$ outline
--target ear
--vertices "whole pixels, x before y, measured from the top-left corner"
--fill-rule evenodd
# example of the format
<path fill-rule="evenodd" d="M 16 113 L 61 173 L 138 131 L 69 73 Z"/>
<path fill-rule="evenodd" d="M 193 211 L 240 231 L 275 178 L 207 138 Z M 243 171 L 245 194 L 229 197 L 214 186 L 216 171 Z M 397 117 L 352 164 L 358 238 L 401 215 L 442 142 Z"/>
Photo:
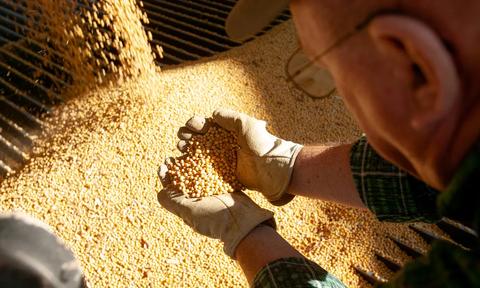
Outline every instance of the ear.
<path fill-rule="evenodd" d="M 452 56 L 443 44 L 441 39 L 434 30 L 422 22 L 411 17 L 400 15 L 377 16 L 370 24 L 368 29 L 376 44 L 380 46 L 380 50 L 394 57 L 401 57 L 403 61 L 410 65 L 404 66 L 411 70 L 405 72 L 410 73 L 412 81 L 412 110 L 410 123 L 414 129 L 419 130 L 428 129 L 449 115 L 460 97 L 460 82 L 458 73 Z"/>

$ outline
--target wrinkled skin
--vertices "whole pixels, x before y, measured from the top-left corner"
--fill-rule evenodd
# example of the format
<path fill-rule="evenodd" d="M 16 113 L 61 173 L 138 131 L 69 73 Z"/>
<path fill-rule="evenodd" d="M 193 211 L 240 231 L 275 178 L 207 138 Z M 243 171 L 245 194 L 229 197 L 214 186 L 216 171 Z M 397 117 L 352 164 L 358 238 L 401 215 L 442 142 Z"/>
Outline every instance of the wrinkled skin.
<path fill-rule="evenodd" d="M 332 74 L 339 92 L 348 108 L 367 135 L 369 141 L 382 156 L 438 189 L 444 189 L 464 156 L 479 137 L 480 123 L 479 85 L 475 80 L 480 74 L 480 54 L 475 52 L 480 42 L 480 31 L 478 21 L 480 14 L 480 1 L 469 1 L 457 2 L 444 0 L 402 1 L 378 1 L 294 0 L 291 4 L 291 10 L 303 50 L 312 59 L 346 32 L 375 12 L 386 9 L 393 12 L 376 16 L 361 30 L 316 62 L 316 64 L 326 67 Z"/>

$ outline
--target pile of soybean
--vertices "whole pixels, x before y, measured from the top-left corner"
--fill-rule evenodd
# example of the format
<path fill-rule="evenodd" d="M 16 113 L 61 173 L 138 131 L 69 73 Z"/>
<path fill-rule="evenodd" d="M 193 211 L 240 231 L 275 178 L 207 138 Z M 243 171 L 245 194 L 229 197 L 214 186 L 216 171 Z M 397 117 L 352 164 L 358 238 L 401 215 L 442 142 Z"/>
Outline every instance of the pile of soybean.
<path fill-rule="evenodd" d="M 157 202 L 157 194 L 161 187 L 157 174 L 158 167 L 167 156 L 178 157 L 176 131 L 193 115 L 210 116 L 213 110 L 219 107 L 235 109 L 267 121 L 271 132 L 281 137 L 304 144 L 339 143 L 354 141 L 361 133 L 337 96 L 318 102 L 304 96 L 285 81 L 284 64 L 297 47 L 292 22 L 280 25 L 264 36 L 212 59 L 161 72 L 151 67 L 153 62 L 146 34 L 140 29 L 137 15 L 134 22 L 135 47 L 144 47 L 137 51 L 146 57 L 132 59 L 141 63 L 125 67 L 133 69 L 115 85 L 94 85 L 54 110 L 47 122 L 46 134 L 38 141 L 35 154 L 25 168 L 0 184 L 0 209 L 6 211 L 24 211 L 46 222 L 75 252 L 92 287 L 246 287 L 247 283 L 237 264 L 223 253 L 221 243 L 195 233 L 177 217 L 164 210 Z M 334 274 L 350 287 L 361 287 L 369 285 L 353 272 L 354 264 L 388 278 L 392 275 L 374 258 L 374 249 L 403 262 L 410 259 L 385 238 L 386 234 L 394 235 L 424 250 L 428 246 L 405 226 L 379 223 L 370 212 L 357 210 L 330 203 L 298 197 L 284 207 L 273 207 L 256 192 L 246 191 L 258 204 L 275 212 L 279 233 L 304 254 Z M 128 10 L 113 10 L 117 20 L 130 15 Z"/>

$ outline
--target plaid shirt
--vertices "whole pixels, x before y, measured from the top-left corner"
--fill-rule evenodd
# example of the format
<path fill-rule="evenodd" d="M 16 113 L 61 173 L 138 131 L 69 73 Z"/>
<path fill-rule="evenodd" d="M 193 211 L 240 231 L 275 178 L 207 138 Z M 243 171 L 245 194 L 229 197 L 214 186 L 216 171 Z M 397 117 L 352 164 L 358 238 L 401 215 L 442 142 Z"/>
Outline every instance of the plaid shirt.
<path fill-rule="evenodd" d="M 438 192 L 421 181 L 383 159 L 375 152 L 368 143 L 364 136 L 352 147 L 350 161 L 352 174 L 355 182 L 356 187 L 364 203 L 376 216 L 381 221 L 399 222 L 414 221 L 433 222 L 440 219 L 435 205 Z"/>
<path fill-rule="evenodd" d="M 341 288 L 345 287 L 342 282 L 341 282 L 317 264 L 305 258 L 297 258 L 293 257 L 280 259 L 266 265 L 257 275 L 254 280 L 253 287 L 272 288 L 281 288 L 285 287 L 300 288 L 306 287 L 317 288 L 334 288 L 338 287 Z"/>
<path fill-rule="evenodd" d="M 364 203 L 380 220 L 398 222 L 413 221 L 434 222 L 444 216 L 457 220 L 473 228 L 478 234 L 480 225 L 480 142 L 475 145 L 470 153 L 464 160 L 454 176 L 448 188 L 441 193 L 393 165 L 379 156 L 367 142 L 366 137 L 363 137 L 352 146 L 350 158 L 352 172 L 357 189 Z M 445 241 L 436 241 L 427 255 L 409 263 L 388 283 L 380 286 L 385 287 L 480 287 L 480 242 L 476 248 L 468 251 Z M 313 262 L 300 258 L 288 258 L 278 260 L 265 266 L 257 275 L 253 283 L 253 287 L 345 287 L 340 281 Z"/>

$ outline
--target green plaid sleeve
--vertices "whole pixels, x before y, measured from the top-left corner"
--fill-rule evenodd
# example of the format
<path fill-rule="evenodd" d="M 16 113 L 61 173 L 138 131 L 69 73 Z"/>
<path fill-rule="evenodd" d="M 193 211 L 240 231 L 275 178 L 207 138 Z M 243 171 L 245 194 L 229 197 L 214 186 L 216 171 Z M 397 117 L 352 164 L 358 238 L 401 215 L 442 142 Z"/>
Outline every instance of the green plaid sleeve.
<path fill-rule="evenodd" d="M 258 288 L 301 288 L 342 288 L 346 287 L 345 285 L 332 275 L 315 263 L 304 258 L 282 258 L 266 265 L 256 276 L 251 287 Z"/>
<path fill-rule="evenodd" d="M 364 204 L 375 214 L 379 220 L 384 221 L 400 222 L 413 221 L 433 222 L 439 220 L 436 205 L 436 200 L 438 192 L 423 182 L 403 171 L 378 155 L 373 148 L 369 145 L 365 136 L 363 136 L 353 145 L 350 156 L 350 161 L 351 169 L 356 187 Z"/>

